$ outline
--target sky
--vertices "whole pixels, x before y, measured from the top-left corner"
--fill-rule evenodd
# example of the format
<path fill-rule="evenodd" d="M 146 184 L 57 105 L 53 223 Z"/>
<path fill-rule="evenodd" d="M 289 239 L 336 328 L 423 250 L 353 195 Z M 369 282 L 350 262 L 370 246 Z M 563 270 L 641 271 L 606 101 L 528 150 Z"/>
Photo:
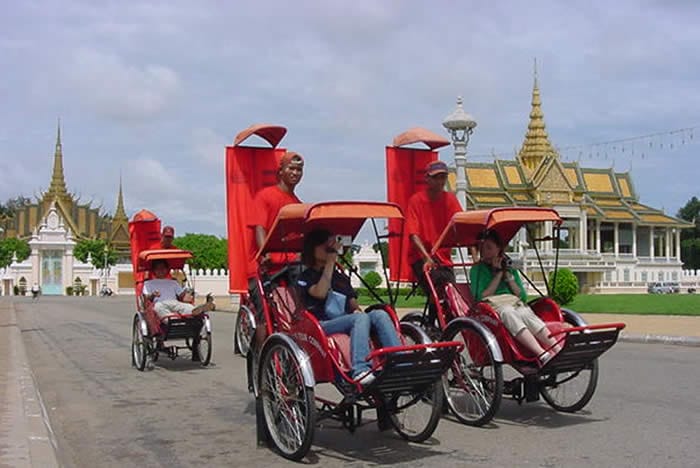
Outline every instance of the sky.
<path fill-rule="evenodd" d="M 533 84 L 533 62 L 536 57 L 544 115 L 551 142 L 558 147 L 578 146 L 562 152 L 563 160 L 578 160 L 585 167 L 610 167 L 631 173 L 640 201 L 673 214 L 698 192 L 700 128 L 623 144 L 590 146 L 595 143 L 700 126 L 700 3 L 695 1 L 622 1 L 522 2 L 332 0 L 266 1 L 22 1 L 0 0 L 0 199 L 38 195 L 49 186 L 58 118 L 61 123 L 67 189 L 113 214 L 121 175 L 127 215 L 147 207 L 182 233 L 197 232 L 226 236 L 224 150 L 240 130 L 260 121 L 283 125 L 289 130 L 281 145 L 304 154 L 307 168 L 297 194 L 305 201 L 340 199 L 385 200 L 384 146 L 405 129 L 419 126 L 447 136 L 441 121 L 454 110 L 457 96 L 463 96 L 465 108 L 478 122 L 467 151 L 474 162 L 513 157 L 526 132 Z M 440 152 L 441 159 L 452 162 L 451 147 Z"/>

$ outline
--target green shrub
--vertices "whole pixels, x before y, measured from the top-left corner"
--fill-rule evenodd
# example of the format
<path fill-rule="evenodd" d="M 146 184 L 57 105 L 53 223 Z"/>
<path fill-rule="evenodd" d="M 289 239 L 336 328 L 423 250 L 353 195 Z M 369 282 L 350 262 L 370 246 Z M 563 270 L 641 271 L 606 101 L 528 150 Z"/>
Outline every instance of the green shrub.
<path fill-rule="evenodd" d="M 70 286 L 66 287 L 66 295 L 68 296 L 72 296 L 74 291 L 74 290 L 73 286 Z"/>
<path fill-rule="evenodd" d="M 565 305 L 571 303 L 579 291 L 579 286 L 577 277 L 571 270 L 564 268 L 560 268 L 556 273 L 556 279 L 554 273 L 550 274 L 549 281 L 551 298 L 561 305 Z"/>
<path fill-rule="evenodd" d="M 382 277 L 375 271 L 368 271 L 363 277 L 364 282 L 367 284 L 368 288 L 373 289 L 377 288 L 382 282 Z"/>

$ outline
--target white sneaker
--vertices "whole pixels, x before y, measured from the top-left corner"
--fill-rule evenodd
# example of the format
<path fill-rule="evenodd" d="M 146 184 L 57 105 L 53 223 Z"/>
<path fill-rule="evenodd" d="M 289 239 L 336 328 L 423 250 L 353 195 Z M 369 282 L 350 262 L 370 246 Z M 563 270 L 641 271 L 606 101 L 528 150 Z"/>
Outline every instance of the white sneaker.
<path fill-rule="evenodd" d="M 354 380 L 358 383 L 363 386 L 367 386 L 371 384 L 375 379 L 376 377 L 372 371 L 371 370 L 367 370 L 367 371 L 362 372 L 355 377 Z"/>

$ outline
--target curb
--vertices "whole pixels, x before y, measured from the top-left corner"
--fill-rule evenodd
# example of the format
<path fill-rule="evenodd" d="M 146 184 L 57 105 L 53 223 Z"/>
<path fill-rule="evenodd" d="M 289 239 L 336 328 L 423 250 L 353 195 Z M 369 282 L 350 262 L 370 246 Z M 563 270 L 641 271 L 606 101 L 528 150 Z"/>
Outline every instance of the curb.
<path fill-rule="evenodd" d="M 674 345 L 696 347 L 700 347 L 700 337 L 688 336 L 676 336 L 647 334 L 626 334 L 622 333 L 617 341 L 634 343 L 653 344 L 659 344 Z"/>
<path fill-rule="evenodd" d="M 20 413 L 24 423 L 26 441 L 29 454 L 30 467 L 60 467 L 57 456 L 57 442 L 49 420 L 49 416 L 38 388 L 35 377 L 30 367 L 20 329 L 17 323 L 16 313 L 14 304 L 10 303 L 10 310 L 11 323 L 14 324 L 11 331 L 10 340 L 12 344 L 15 361 L 15 371 L 18 377 L 19 393 L 17 397 L 21 403 Z"/>

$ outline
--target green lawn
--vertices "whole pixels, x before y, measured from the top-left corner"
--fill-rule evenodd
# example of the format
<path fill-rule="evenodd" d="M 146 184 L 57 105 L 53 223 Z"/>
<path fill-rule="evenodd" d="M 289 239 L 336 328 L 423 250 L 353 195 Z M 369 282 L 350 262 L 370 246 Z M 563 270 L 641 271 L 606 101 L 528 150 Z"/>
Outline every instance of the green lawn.
<path fill-rule="evenodd" d="M 578 295 L 573 302 L 565 306 L 577 312 L 586 313 L 611 313 L 653 315 L 687 315 L 700 316 L 700 294 L 668 294 L 664 295 L 650 294 L 621 294 L 617 295 Z"/>
<path fill-rule="evenodd" d="M 675 294 L 665 295 L 643 294 L 620 294 L 618 295 L 578 295 L 573 302 L 565 307 L 581 313 L 612 313 L 650 315 L 683 315 L 700 316 L 700 294 Z M 396 306 L 400 308 L 422 309 L 425 303 L 425 297 L 419 296 L 413 296 L 406 301 L 402 295 Z M 374 298 L 367 296 L 359 296 L 359 303 L 364 306 L 376 303 Z"/>

